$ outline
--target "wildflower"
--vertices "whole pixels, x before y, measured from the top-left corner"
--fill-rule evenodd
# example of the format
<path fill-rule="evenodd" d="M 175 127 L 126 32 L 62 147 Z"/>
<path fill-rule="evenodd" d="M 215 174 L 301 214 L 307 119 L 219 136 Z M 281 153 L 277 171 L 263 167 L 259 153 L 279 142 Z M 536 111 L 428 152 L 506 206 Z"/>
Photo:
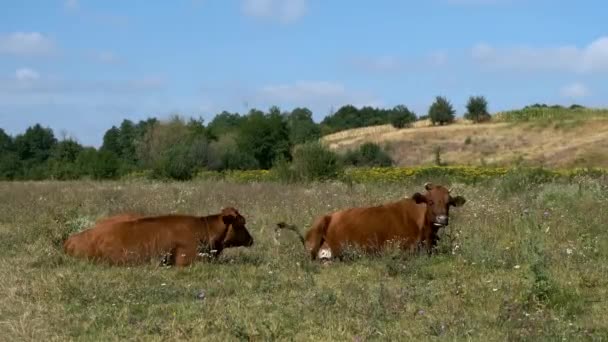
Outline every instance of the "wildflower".
<path fill-rule="evenodd" d="M 567 254 L 570 255 L 574 252 L 573 251 L 571 248 L 567 248 L 566 251 Z"/>
<path fill-rule="evenodd" d="M 520 269 L 520 265 L 516 265 L 515 264 L 514 269 Z"/>

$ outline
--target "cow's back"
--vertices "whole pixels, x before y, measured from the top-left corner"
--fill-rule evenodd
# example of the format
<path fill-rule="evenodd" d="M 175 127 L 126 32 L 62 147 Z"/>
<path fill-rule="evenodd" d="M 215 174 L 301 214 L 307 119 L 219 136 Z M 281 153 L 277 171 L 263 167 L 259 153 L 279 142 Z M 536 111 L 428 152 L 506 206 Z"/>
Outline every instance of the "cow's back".
<path fill-rule="evenodd" d="M 72 235 L 64 242 L 63 247 L 66 254 L 78 257 L 94 257 L 97 253 L 96 241 L 100 235 L 107 234 L 107 228 L 102 228 L 115 224 L 138 219 L 144 217 L 140 214 L 134 213 L 125 213 L 97 220 L 94 226 Z"/>
<path fill-rule="evenodd" d="M 397 240 L 403 248 L 414 245 L 421 239 L 422 229 L 424 221 L 424 207 L 417 205 L 414 201 L 407 199 L 401 201 L 379 206 L 372 207 L 352 208 L 336 212 L 331 215 L 331 219 L 326 229 L 325 239 L 334 254 L 340 254 L 346 245 L 354 245 L 368 252 L 376 251 L 382 247 L 390 240 Z"/>
<path fill-rule="evenodd" d="M 199 228 L 200 221 L 196 217 L 180 216 L 164 216 L 160 217 L 148 217 L 102 225 L 94 232 L 92 253 L 96 258 L 103 259 L 111 263 L 116 264 L 139 263 L 147 259 L 171 253 L 178 247 L 197 243 L 195 236 L 195 230 Z"/>

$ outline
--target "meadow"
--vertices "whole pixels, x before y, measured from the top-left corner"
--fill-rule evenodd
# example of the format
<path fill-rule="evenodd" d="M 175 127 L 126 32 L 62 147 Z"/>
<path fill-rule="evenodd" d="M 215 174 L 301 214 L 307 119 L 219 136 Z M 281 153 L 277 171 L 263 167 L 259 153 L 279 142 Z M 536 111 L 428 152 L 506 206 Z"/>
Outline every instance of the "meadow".
<path fill-rule="evenodd" d="M 334 151 L 344 152 L 370 142 L 379 144 L 385 148 L 397 166 L 422 166 L 435 165 L 435 155 L 439 153 L 443 162 L 452 165 L 458 164 L 508 167 L 519 164 L 557 168 L 590 167 L 608 167 L 608 110 L 573 110 L 546 108 L 521 109 L 495 114 L 490 122 L 475 124 L 467 120 L 458 119 L 455 123 L 444 126 L 432 126 L 429 120 L 421 120 L 413 123 L 411 128 L 398 129 L 389 125 L 381 125 L 347 130 L 324 136 L 321 140 Z"/>
<path fill-rule="evenodd" d="M 283 184 L 276 182 L 241 182 L 207 179 L 184 182 L 160 182 L 141 179 L 102 182 L 82 181 L 0 182 L 0 282 L 0 339 L 8 341 L 37 340 L 80 340 L 85 341 L 130 340 L 165 341 L 182 340 L 227 341 L 249 340 L 340 341 L 402 340 L 515 341 L 575 340 L 608 341 L 608 177 L 585 175 L 564 179 L 537 179 L 524 174 L 510 173 L 466 183 L 449 177 L 423 179 L 415 177 L 397 182 L 335 182 L 304 184 Z M 253 247 L 227 250 L 218 261 L 201 262 L 183 269 L 161 267 L 154 262 L 138 267 L 111 267 L 68 258 L 61 250 L 61 243 L 69 234 L 89 227 L 96 219 L 125 211 L 138 211 L 146 214 L 179 213 L 207 215 L 229 205 L 236 206 L 247 219 L 247 227 L 256 240 Z M 454 192 L 468 199 L 463 207 L 451 210 L 450 227 L 444 232 L 436 255 L 406 255 L 392 249 L 372 257 L 353 252 L 344 260 L 323 264 L 309 260 L 295 234 L 285 231 L 275 240 L 274 226 L 279 221 L 293 222 L 303 232 L 317 215 L 345 207 L 381 204 L 421 191 L 426 180 L 451 186 Z"/>

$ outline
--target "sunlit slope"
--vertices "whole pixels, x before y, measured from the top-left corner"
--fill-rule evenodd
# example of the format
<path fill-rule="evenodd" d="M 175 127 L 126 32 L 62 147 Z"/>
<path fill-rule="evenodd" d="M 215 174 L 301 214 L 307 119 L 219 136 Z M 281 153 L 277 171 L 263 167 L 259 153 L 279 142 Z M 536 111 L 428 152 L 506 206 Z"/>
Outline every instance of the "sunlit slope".
<path fill-rule="evenodd" d="M 461 121 L 451 125 L 430 127 L 426 122 L 418 122 L 414 127 L 399 130 L 387 125 L 348 130 L 326 136 L 322 139 L 330 148 L 339 152 L 354 148 L 366 142 L 373 142 L 387 147 L 398 166 L 409 166 L 433 164 L 436 158 L 436 149 L 440 148 L 441 161 L 453 164 L 482 165 L 480 164 L 509 165 L 521 160 L 527 165 L 543 165 L 553 167 L 593 166 L 608 167 L 608 117 L 582 120 L 543 121 L 524 123 L 493 123 L 477 124 Z"/>

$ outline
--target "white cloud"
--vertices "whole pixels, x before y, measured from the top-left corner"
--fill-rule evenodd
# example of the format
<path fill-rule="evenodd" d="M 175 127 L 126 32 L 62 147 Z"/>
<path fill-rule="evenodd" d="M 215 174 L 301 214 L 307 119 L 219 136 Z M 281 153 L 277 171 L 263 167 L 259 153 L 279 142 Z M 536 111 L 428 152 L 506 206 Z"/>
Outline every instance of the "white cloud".
<path fill-rule="evenodd" d="M 437 66 L 437 67 L 446 65 L 448 62 L 448 56 L 446 52 L 441 51 L 437 51 L 432 53 L 428 55 L 427 60 L 428 63 L 432 66 Z"/>
<path fill-rule="evenodd" d="M 296 21 L 306 14 L 307 10 L 307 0 L 243 0 L 241 8 L 242 8 L 243 13 L 250 16 L 264 18 L 274 18 L 283 23 L 291 23 Z"/>
<path fill-rule="evenodd" d="M 70 11 L 77 11 L 80 7 L 79 0 L 65 0 L 64 3 L 64 8 Z"/>
<path fill-rule="evenodd" d="M 257 102 L 261 102 L 265 105 L 276 105 L 293 107 L 296 106 L 305 106 L 318 111 L 328 110 L 333 107 L 336 108 L 347 104 L 351 104 L 358 107 L 365 106 L 381 106 L 382 102 L 371 93 L 347 89 L 343 84 L 335 82 L 321 81 L 298 81 L 292 84 L 271 85 L 263 87 L 257 92 Z"/>
<path fill-rule="evenodd" d="M 79 16 L 87 22 L 94 23 L 106 26 L 109 26 L 113 28 L 124 27 L 129 24 L 129 18 L 123 15 L 104 12 L 94 11 L 89 10 L 85 7 L 80 5 L 80 0 L 64 0 L 63 5 L 64 9 L 73 15 Z"/>
<path fill-rule="evenodd" d="M 322 81 L 299 81 L 294 84 L 286 85 L 274 85 L 263 87 L 261 91 L 270 97 L 288 101 L 300 101 L 312 97 L 332 97 L 341 96 L 346 93 L 345 87 L 342 84 Z"/>
<path fill-rule="evenodd" d="M 94 53 L 94 59 L 98 62 L 104 64 L 117 64 L 123 61 L 122 60 L 122 59 L 114 53 L 109 51 L 99 51 L 101 52 Z"/>
<path fill-rule="evenodd" d="M 353 60 L 353 64 L 358 68 L 362 69 L 366 71 L 379 72 L 392 72 L 401 70 L 404 67 L 403 62 L 400 58 L 394 56 L 390 56 L 386 56 L 372 57 L 367 57 L 357 58 Z"/>
<path fill-rule="evenodd" d="M 608 36 L 597 39 L 586 46 L 581 48 L 574 46 L 540 47 L 521 46 L 517 47 L 498 48 L 485 44 L 479 44 L 473 47 L 471 54 L 473 61 L 484 67 L 495 69 L 506 69 L 530 71 L 537 70 L 579 72 L 583 73 L 608 71 Z"/>
<path fill-rule="evenodd" d="M 149 90 L 162 88 L 166 85 L 166 81 L 162 77 L 158 76 L 148 76 L 133 80 L 128 82 L 129 86 L 134 89 L 143 90 L 151 89 Z"/>
<path fill-rule="evenodd" d="M 409 70 L 419 70 L 428 68 L 441 67 L 446 65 L 449 59 L 447 53 L 442 51 L 436 51 L 421 57 L 421 56 L 410 58 L 389 55 L 374 57 L 362 57 L 353 59 L 352 63 L 356 68 L 371 72 L 384 72 L 391 73 Z"/>
<path fill-rule="evenodd" d="M 128 79 L 102 80 L 73 80 L 50 77 L 41 77 L 37 71 L 27 68 L 22 68 L 17 70 L 12 78 L 6 79 L 0 78 L 0 93 L 8 95 L 33 96 L 44 95 L 54 96 L 77 97 L 84 94 L 112 95 L 135 94 L 145 94 L 154 92 L 164 90 L 167 85 L 167 81 L 162 77 L 154 75 Z"/>
<path fill-rule="evenodd" d="M 567 85 L 561 88 L 560 91 L 561 96 L 568 98 L 582 98 L 590 95 L 590 92 L 588 88 L 583 84 L 579 82 L 578 82 Z"/>
<path fill-rule="evenodd" d="M 51 39 L 38 32 L 15 32 L 10 34 L 0 35 L 0 54 L 8 54 L 22 56 L 36 56 L 52 54 L 55 50 L 55 44 Z"/>
<path fill-rule="evenodd" d="M 447 0 L 445 1 L 449 4 L 456 5 L 491 5 L 503 3 L 508 2 L 508 0 Z"/>
<path fill-rule="evenodd" d="M 15 71 L 15 78 L 20 82 L 25 82 L 39 80 L 40 76 L 38 72 L 32 69 L 28 68 L 20 68 Z"/>

